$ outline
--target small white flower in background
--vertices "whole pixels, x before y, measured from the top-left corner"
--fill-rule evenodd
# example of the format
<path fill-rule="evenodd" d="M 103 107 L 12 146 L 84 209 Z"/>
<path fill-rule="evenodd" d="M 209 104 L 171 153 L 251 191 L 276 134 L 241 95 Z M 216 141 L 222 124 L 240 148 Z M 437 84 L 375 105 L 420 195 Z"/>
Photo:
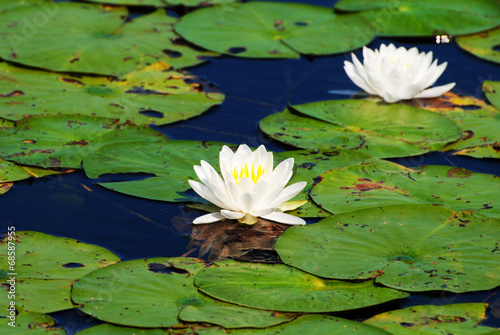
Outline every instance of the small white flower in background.
<path fill-rule="evenodd" d="M 241 223 L 254 224 L 258 217 L 277 222 L 294 225 L 304 225 L 305 221 L 298 217 L 283 213 L 278 207 L 298 194 L 306 186 L 307 182 L 299 182 L 285 187 L 291 178 L 294 162 L 293 158 L 286 159 L 273 170 L 273 152 L 267 152 L 263 144 L 253 152 L 247 145 L 240 145 L 235 153 L 227 146 L 223 147 L 219 156 L 222 178 L 211 165 L 202 160 L 200 166 L 193 167 L 201 183 L 189 179 L 190 186 L 203 198 L 220 208 L 220 211 L 211 213 L 197 218 L 192 222 L 196 224 L 210 223 L 226 219 L 236 219 Z"/>
<path fill-rule="evenodd" d="M 351 80 L 359 87 L 368 93 L 382 97 L 385 101 L 390 103 L 415 98 L 431 98 L 440 96 L 453 88 L 456 83 L 450 83 L 439 87 L 427 88 L 435 83 L 444 71 L 447 65 L 447 62 L 437 65 L 437 59 L 432 63 L 433 55 L 431 51 L 427 53 L 423 52 L 419 53 L 416 47 L 407 50 L 403 47 L 396 48 L 392 43 L 388 46 L 382 44 L 379 50 L 372 50 L 363 46 L 363 65 L 353 53 L 352 56 L 353 63 L 346 61 L 344 63 L 344 69 Z"/>

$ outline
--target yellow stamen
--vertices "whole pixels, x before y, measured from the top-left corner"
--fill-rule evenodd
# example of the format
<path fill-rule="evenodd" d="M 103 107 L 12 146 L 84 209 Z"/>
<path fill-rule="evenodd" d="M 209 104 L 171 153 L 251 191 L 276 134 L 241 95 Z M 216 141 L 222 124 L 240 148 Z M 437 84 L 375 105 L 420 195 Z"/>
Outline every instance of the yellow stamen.
<path fill-rule="evenodd" d="M 254 183 L 258 183 L 257 182 L 261 176 L 265 173 L 265 169 L 260 164 L 255 170 L 255 166 L 256 165 L 252 164 L 250 170 L 247 164 L 245 162 L 245 166 L 240 166 L 239 172 L 237 167 L 236 166 L 232 172 L 233 176 L 237 185 L 238 185 L 240 179 L 243 177 L 251 178 Z"/>

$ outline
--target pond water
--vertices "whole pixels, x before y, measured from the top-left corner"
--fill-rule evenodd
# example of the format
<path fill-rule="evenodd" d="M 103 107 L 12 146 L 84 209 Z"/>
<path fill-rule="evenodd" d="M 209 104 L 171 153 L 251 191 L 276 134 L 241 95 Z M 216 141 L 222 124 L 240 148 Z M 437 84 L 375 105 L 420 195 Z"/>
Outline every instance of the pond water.
<path fill-rule="evenodd" d="M 97 180 L 89 180 L 82 171 L 69 174 L 46 177 L 36 180 L 16 182 L 10 191 L 0 198 L 1 218 L 4 227 L 15 226 L 17 230 L 32 230 L 60 236 L 69 237 L 108 248 L 125 260 L 149 257 L 180 256 L 188 252 L 190 222 L 201 213 L 186 208 L 183 204 L 173 204 L 136 198 L 113 192 L 99 186 L 95 183 L 115 177 L 104 176 Z M 226 57 L 216 58 L 207 63 L 188 69 L 193 74 L 204 77 L 218 86 L 227 95 L 224 103 L 193 119 L 166 126 L 155 128 L 173 139 L 209 140 L 254 146 L 265 144 L 268 150 L 279 151 L 289 148 L 265 136 L 258 128 L 259 121 L 268 115 L 281 111 L 289 104 L 299 104 L 322 100 L 349 98 L 349 91 L 359 91 L 343 71 L 343 61 L 350 58 L 350 54 L 319 57 L 278 60 L 255 60 Z M 432 51 L 439 62 L 448 61 L 448 67 L 435 85 L 457 82 L 453 92 L 485 99 L 480 86 L 484 80 L 500 80 L 500 65 L 478 59 L 460 49 L 454 42 L 436 45 L 434 38 L 414 39 L 387 39 L 377 38 L 368 47 L 377 48 L 383 43 L 407 47 L 417 46 L 420 51 Z M 391 305 L 336 315 L 357 319 L 362 319 L 378 313 L 383 309 L 391 309 L 422 304 L 446 304 L 462 302 L 489 302 L 492 308 L 484 325 L 500 327 L 500 291 L 496 289 L 484 292 L 463 294 L 439 293 L 412 294 L 410 298 Z M 455 156 L 448 153 L 438 152 L 415 157 L 391 160 L 406 166 L 414 166 L 434 164 L 462 167 L 478 172 L 500 175 L 500 162 L 495 160 L 484 160 Z M 75 311 L 53 313 L 54 317 L 72 333 L 96 323 L 96 321 Z M 335 1 L 305 1 L 299 2 L 332 7 Z M 338 94 L 327 93 L 334 89 Z M 197 256 L 196 249 L 190 256 Z M 356 54 L 360 57 L 361 52 L 357 49 Z M 308 220 L 312 223 L 318 220 Z"/>

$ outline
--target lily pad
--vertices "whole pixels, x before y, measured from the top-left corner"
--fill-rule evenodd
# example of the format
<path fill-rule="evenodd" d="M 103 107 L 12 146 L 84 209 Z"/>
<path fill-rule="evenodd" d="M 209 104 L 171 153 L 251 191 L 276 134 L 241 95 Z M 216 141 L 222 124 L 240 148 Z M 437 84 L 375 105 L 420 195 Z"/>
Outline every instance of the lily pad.
<path fill-rule="evenodd" d="M 306 181 L 308 185 L 292 200 L 309 200 L 306 204 L 295 210 L 286 213 L 304 217 L 324 217 L 331 214 L 310 201 L 309 194 L 310 190 L 317 181 L 320 174 L 331 169 L 355 164 L 372 159 L 371 156 L 358 151 L 340 150 L 312 150 L 299 150 L 279 152 L 274 154 L 275 159 L 279 162 L 289 158 L 294 158 L 294 164 L 296 170 L 289 184 L 291 184 L 302 181 Z"/>
<path fill-rule="evenodd" d="M 477 0 L 472 2 L 467 0 L 443 0 L 438 2 L 431 0 L 420 1 L 408 0 L 341 0 L 335 4 L 335 9 L 343 11 L 358 11 L 374 25 L 378 35 L 385 36 L 432 36 L 443 33 L 454 35 L 461 35 L 479 32 L 498 26 L 500 22 L 500 9 L 496 0 Z"/>
<path fill-rule="evenodd" d="M 415 306 L 379 314 L 369 319 L 364 321 L 364 323 L 381 328 L 393 334 L 402 335 L 412 335 L 417 333 L 429 335 L 454 334 L 485 334 L 495 329 L 479 325 L 480 322 L 485 319 L 485 312 L 488 305 L 481 303 L 462 303 L 442 306 L 428 305 Z"/>
<path fill-rule="evenodd" d="M 200 201 L 202 198 L 185 196 L 183 192 L 190 189 L 188 179 L 197 179 L 193 165 L 198 165 L 202 159 L 217 167 L 218 155 L 224 143 L 175 140 L 154 142 L 146 141 L 131 143 L 118 142 L 101 147 L 99 151 L 87 156 L 84 162 L 84 170 L 89 178 L 98 178 L 101 174 L 122 173 L 135 173 L 139 172 L 152 174 L 155 176 L 146 179 L 129 181 L 101 183 L 99 185 L 118 192 L 148 199 L 173 202 L 194 201 Z"/>
<path fill-rule="evenodd" d="M 216 263 L 212 267 L 204 269 L 198 273 L 195 279 L 195 283 L 203 293 L 207 294 L 217 299 L 248 307 L 271 310 L 294 312 L 328 312 L 348 310 L 375 305 L 393 300 L 408 297 L 406 293 L 374 286 L 372 281 L 353 283 L 320 278 L 291 267 L 281 264 L 242 263 L 231 260 L 227 260 Z"/>
<path fill-rule="evenodd" d="M 17 165 L 8 161 L 2 160 L 0 158 L 0 183 L 23 180 L 34 177 L 34 178 L 38 178 L 50 175 L 61 173 L 62 172 L 47 169 L 43 169 L 35 167 L 27 166 Z"/>
<path fill-rule="evenodd" d="M 0 183 L 0 195 L 5 193 L 10 190 L 13 185 L 13 183 Z"/>
<path fill-rule="evenodd" d="M 70 298 L 71 283 L 78 278 L 94 270 L 118 262 L 119 258 L 111 252 L 101 247 L 83 243 L 73 239 L 53 236 L 37 232 L 25 231 L 20 231 L 4 237 L 0 243 L 0 282 L 4 290 L 0 297 L 0 305 L 5 306 L 9 303 L 7 293 L 11 288 L 10 278 L 15 277 L 15 291 L 16 305 L 27 311 L 46 313 L 63 310 L 75 307 Z M 15 251 L 15 260 L 9 259 L 13 251 Z"/>
<path fill-rule="evenodd" d="M 142 141 L 162 141 L 166 139 L 164 135 L 152 129 L 145 127 L 138 127 L 131 124 L 119 124 L 118 120 L 80 115 L 58 115 L 54 116 L 38 116 L 22 119 L 17 122 L 16 128 L 8 128 L 0 129 L 0 141 L 2 145 L 2 150 L 0 154 L 3 159 L 14 161 L 20 164 L 51 167 L 80 168 L 83 159 L 89 154 L 95 152 L 102 146 L 109 143 L 119 142 L 124 143 Z"/>
<path fill-rule="evenodd" d="M 497 49 L 500 44 L 500 28 L 496 28 L 488 31 L 484 31 L 476 34 L 465 36 L 460 36 L 456 38 L 456 41 L 459 46 L 466 51 L 480 58 L 497 63 L 500 63 L 500 51 Z"/>
<path fill-rule="evenodd" d="M 224 98 L 223 94 L 206 92 L 202 82 L 195 77 L 174 71 L 166 71 L 165 65 L 157 64 L 138 71 L 127 74 L 120 81 L 102 77 L 76 76 L 24 69 L 12 66 L 5 63 L 0 63 L 0 100 L 5 106 L 0 113 L 0 117 L 15 121 L 31 115 L 44 114 L 81 114 L 115 118 L 119 118 L 121 122 L 130 121 L 136 124 L 148 124 L 152 123 L 162 125 L 190 118 L 199 115 L 212 106 L 221 103 Z"/>
<path fill-rule="evenodd" d="M 240 57 L 267 58 L 299 58 L 300 54 L 311 54 L 320 55 L 340 53 L 355 49 L 367 44 L 375 37 L 372 30 L 365 28 L 371 26 L 368 21 L 356 14 L 340 15 L 335 15 L 330 8 L 293 3 L 251 2 L 243 4 L 236 4 L 226 11 L 219 6 L 211 7 L 197 10 L 182 17 L 181 21 L 175 25 L 175 31 L 191 42 L 210 50 Z"/>
<path fill-rule="evenodd" d="M 5 60 L 55 71 L 89 73 L 118 76 L 144 68 L 154 63 L 161 62 L 173 67 L 178 68 L 195 65 L 205 61 L 204 57 L 217 55 L 211 52 L 200 52 L 178 41 L 179 37 L 173 30 L 173 26 L 177 19 L 169 16 L 162 10 L 127 21 L 129 14 L 125 7 L 119 7 L 62 2 L 56 4 L 27 4 L 10 8 L 1 7 L 0 20 L 0 56 Z M 41 48 L 44 52 L 40 53 Z"/>
<path fill-rule="evenodd" d="M 489 217 L 500 217 L 500 204 L 498 194 L 500 186 L 500 178 L 493 175 L 477 173 L 461 168 L 445 166 L 426 166 L 410 169 L 397 164 L 385 161 L 372 161 L 329 171 L 322 175 L 322 180 L 312 190 L 311 197 L 317 204 L 335 214 L 350 212 L 371 207 L 380 207 L 399 204 L 425 204 L 448 207 L 456 211 L 473 211 Z"/>
<path fill-rule="evenodd" d="M 414 99 L 411 103 L 415 106 L 439 113 L 453 120 L 462 131 L 462 135 L 459 140 L 448 144 L 439 150 L 443 151 L 460 150 L 452 154 L 456 155 L 467 155 L 479 158 L 500 158 L 500 146 L 498 135 L 500 128 L 500 110 L 488 104 L 484 101 L 470 96 L 460 96 L 448 91 L 446 94 L 439 98 L 433 99 Z M 486 93 L 490 86 L 486 84 L 482 86 Z M 490 97 L 494 101 L 494 93 Z"/>
<path fill-rule="evenodd" d="M 0 326 L 3 329 L 8 329 L 8 335 L 34 334 L 63 335 L 67 334 L 65 330 L 56 326 L 56 321 L 50 316 L 45 314 L 33 312 L 26 312 L 21 310 L 15 317 L 15 321 L 9 318 L 3 318 L 6 316 L 0 317 Z M 5 313 L 3 310 L 1 314 Z"/>
<path fill-rule="evenodd" d="M 498 235 L 499 219 L 491 219 L 469 212 L 455 212 L 447 208 L 425 205 L 395 205 L 383 207 L 375 207 L 334 216 L 323 220 L 316 224 L 300 228 L 290 227 L 277 241 L 276 250 L 285 263 L 321 277 L 341 279 L 360 279 L 375 278 L 376 283 L 400 290 L 417 291 L 443 290 L 453 292 L 464 292 L 494 289 L 500 282 L 500 269 L 498 265 L 500 259 Z"/>
<path fill-rule="evenodd" d="M 343 149 L 360 151 L 377 158 L 402 157 L 420 154 L 439 149 L 449 142 L 457 140 L 461 134 L 459 129 L 455 123 L 447 118 L 432 112 L 410 106 L 395 104 L 378 103 L 370 101 L 352 100 L 333 100 L 316 102 L 294 106 L 280 113 L 270 115 L 260 122 L 260 129 L 273 138 L 281 142 L 298 147 L 311 149 L 318 148 Z"/>
<path fill-rule="evenodd" d="M 489 101 L 499 110 L 500 110 L 500 82 L 495 82 L 487 80 L 483 82 L 483 86 L 482 87 L 485 94 Z"/>
<path fill-rule="evenodd" d="M 234 3 L 239 0 L 88 0 L 91 2 L 120 5 L 135 6 L 143 6 L 164 7 L 181 5 L 186 6 L 193 7 L 211 5 L 230 5 Z"/>
<path fill-rule="evenodd" d="M 266 330 L 249 328 L 235 329 L 226 329 L 219 327 L 211 327 L 207 325 L 189 324 L 189 328 L 173 329 L 150 329 L 123 327 L 107 324 L 100 325 L 86 329 L 78 333 L 78 335 L 103 334 L 109 334 L 128 335 L 132 334 L 155 335 L 189 335 L 193 334 L 208 335 L 232 334 L 237 335 L 277 334 L 284 335 L 309 334 L 321 334 L 344 335 L 351 334 L 356 331 L 364 334 L 377 335 L 384 335 L 391 334 L 382 329 L 362 323 L 325 315 L 304 315 L 291 322 L 276 326 L 267 328 Z"/>

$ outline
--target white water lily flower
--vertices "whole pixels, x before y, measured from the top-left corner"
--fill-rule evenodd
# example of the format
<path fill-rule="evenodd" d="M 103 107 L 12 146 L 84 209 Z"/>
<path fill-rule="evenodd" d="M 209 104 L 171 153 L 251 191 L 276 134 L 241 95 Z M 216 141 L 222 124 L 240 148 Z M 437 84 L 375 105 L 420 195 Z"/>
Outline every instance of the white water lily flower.
<path fill-rule="evenodd" d="M 273 170 L 273 152 L 267 152 L 263 144 L 253 152 L 247 145 L 240 145 L 235 153 L 228 147 L 224 146 L 219 154 L 220 167 L 222 178 L 211 165 L 202 160 L 200 166 L 193 167 L 201 183 L 189 179 L 190 186 L 202 197 L 220 208 L 220 211 L 201 216 L 193 220 L 194 224 L 210 223 L 225 219 L 235 219 L 242 223 L 254 224 L 258 217 L 282 223 L 294 225 L 304 225 L 305 221 L 298 217 L 281 212 L 277 207 L 294 197 L 306 186 L 307 182 L 299 182 L 285 187 L 292 176 L 294 162 L 293 158 L 286 159 Z"/>
<path fill-rule="evenodd" d="M 431 98 L 440 96 L 454 87 L 456 83 L 450 83 L 439 87 L 427 88 L 435 83 L 444 71 L 447 65 L 447 62 L 437 65 L 437 59 L 432 63 L 433 56 L 432 51 L 427 53 L 423 52 L 419 53 L 416 47 L 407 50 L 403 47 L 396 48 L 392 43 L 388 46 L 382 44 L 379 50 L 372 50 L 363 46 L 363 65 L 353 53 L 352 55 L 352 62 L 344 61 L 344 69 L 351 80 L 359 87 L 368 93 L 382 97 L 385 101 L 390 103 L 415 98 Z"/>

